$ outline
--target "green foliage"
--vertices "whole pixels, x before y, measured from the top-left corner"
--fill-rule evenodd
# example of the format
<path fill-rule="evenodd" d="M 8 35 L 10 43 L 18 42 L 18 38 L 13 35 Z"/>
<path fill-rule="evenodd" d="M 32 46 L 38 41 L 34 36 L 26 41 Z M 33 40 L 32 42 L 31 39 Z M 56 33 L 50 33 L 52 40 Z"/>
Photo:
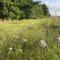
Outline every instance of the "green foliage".
<path fill-rule="evenodd" d="M 42 6 L 38 4 L 34 3 L 31 10 L 32 12 L 31 13 L 31 17 L 34 18 L 40 18 L 44 15 L 42 10 Z"/>
<path fill-rule="evenodd" d="M 41 3 L 42 2 L 35 2 L 32 0 L 1 0 L 0 3 L 0 18 L 13 19 L 19 19 L 17 20 L 22 19 L 26 18 L 24 19 L 34 18 L 41 18 L 43 16 L 48 16 L 49 11 L 48 10 L 47 6 L 46 5 Z"/>
<path fill-rule="evenodd" d="M 48 8 L 45 4 L 42 4 L 42 8 L 44 13 L 44 16 L 50 16 L 50 14 Z"/>

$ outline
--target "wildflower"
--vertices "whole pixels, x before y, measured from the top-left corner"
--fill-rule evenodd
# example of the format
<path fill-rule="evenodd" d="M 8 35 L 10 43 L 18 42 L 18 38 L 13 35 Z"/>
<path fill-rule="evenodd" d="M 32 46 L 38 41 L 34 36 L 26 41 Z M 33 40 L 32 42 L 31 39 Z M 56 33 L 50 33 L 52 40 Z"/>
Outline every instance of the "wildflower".
<path fill-rule="evenodd" d="M 60 43 L 60 37 L 57 37 L 57 43 Z"/>
<path fill-rule="evenodd" d="M 40 47 L 45 48 L 47 47 L 47 43 L 43 40 L 42 40 L 39 42 L 40 46 Z"/>
<path fill-rule="evenodd" d="M 22 40 L 25 42 L 28 40 L 24 39 Z"/>
<path fill-rule="evenodd" d="M 20 49 L 18 50 L 21 52 L 24 50 Z"/>
<path fill-rule="evenodd" d="M 9 50 L 8 54 L 10 54 L 11 53 L 13 48 L 10 47 Z"/>
<path fill-rule="evenodd" d="M 10 50 L 14 49 L 10 47 L 9 50 Z"/>

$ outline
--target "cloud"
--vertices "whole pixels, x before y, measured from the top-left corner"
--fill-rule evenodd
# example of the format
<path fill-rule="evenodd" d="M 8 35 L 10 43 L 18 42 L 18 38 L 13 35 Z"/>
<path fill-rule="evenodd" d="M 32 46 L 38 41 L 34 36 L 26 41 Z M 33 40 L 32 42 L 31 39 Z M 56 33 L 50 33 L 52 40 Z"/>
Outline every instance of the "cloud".
<path fill-rule="evenodd" d="M 54 3 L 48 4 L 49 9 L 52 15 L 60 15 L 60 2 L 56 2 Z"/>
<path fill-rule="evenodd" d="M 54 14 L 59 15 L 60 15 L 60 0 L 35 0 L 37 1 L 41 1 L 46 4 L 49 8 L 49 10 L 51 14 L 52 15 L 56 15 Z"/>
<path fill-rule="evenodd" d="M 51 0 L 53 1 L 49 0 L 43 0 L 45 1 L 41 0 L 45 3 L 45 5 L 46 3 L 49 8 L 51 15 L 60 15 L 60 0 Z"/>
<path fill-rule="evenodd" d="M 55 3 L 47 4 L 49 7 L 49 8 L 53 8 L 60 9 L 60 2 Z"/>

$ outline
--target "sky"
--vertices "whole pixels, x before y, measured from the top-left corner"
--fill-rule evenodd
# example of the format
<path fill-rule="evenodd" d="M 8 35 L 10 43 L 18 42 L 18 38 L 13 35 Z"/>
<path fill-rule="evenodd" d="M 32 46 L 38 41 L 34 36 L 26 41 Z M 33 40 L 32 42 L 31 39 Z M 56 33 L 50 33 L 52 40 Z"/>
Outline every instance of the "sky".
<path fill-rule="evenodd" d="M 53 16 L 58 15 L 59 17 L 60 13 L 60 0 L 35 0 L 38 1 L 42 1 L 42 3 L 45 3 L 49 8 L 49 12 L 50 10 L 51 15 L 55 15 Z"/>

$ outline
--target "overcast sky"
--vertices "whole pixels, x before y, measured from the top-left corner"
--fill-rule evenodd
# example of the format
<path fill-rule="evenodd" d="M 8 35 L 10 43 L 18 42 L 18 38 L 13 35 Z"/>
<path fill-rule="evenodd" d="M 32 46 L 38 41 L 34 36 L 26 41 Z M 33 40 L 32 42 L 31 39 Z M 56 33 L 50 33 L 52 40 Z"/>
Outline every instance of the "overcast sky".
<path fill-rule="evenodd" d="M 50 11 L 52 15 L 60 15 L 60 0 L 35 0 L 37 1 L 41 1 L 46 4 L 48 5 L 46 6 L 48 6 Z"/>

